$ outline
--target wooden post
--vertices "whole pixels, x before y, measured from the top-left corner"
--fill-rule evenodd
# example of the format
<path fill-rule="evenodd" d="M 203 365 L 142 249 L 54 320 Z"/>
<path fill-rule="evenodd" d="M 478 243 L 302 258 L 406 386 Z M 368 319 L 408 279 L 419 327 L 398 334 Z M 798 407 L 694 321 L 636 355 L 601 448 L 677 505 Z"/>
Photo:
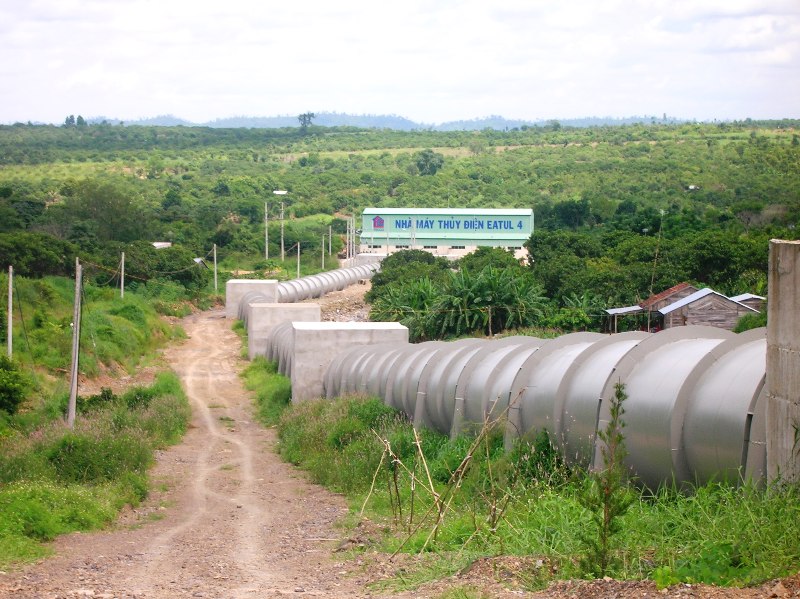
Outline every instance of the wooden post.
<path fill-rule="evenodd" d="M 82 269 L 78 257 L 76 260 L 76 275 L 73 323 L 72 360 L 71 369 L 71 379 L 67 418 L 67 426 L 73 429 L 76 415 L 76 410 L 78 379 L 79 353 L 80 333 L 81 303 Z"/>

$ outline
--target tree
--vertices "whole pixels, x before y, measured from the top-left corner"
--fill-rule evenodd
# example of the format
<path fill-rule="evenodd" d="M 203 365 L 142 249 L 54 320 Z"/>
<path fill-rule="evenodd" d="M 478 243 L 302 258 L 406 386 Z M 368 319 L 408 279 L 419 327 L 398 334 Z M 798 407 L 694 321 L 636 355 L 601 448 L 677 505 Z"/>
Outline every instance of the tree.
<path fill-rule="evenodd" d="M 312 120 L 317 116 L 312 112 L 308 112 L 299 115 L 298 118 L 300 125 L 301 129 L 304 131 L 312 124 Z"/>
<path fill-rule="evenodd" d="M 435 175 L 444 163 L 444 155 L 435 152 L 431 149 L 426 149 L 414 154 L 414 160 L 418 171 L 420 175 Z"/>
<path fill-rule="evenodd" d="M 74 115 L 68 115 L 65 119 L 64 127 L 74 127 L 76 124 L 76 120 Z"/>
<path fill-rule="evenodd" d="M 131 190 L 124 187 L 115 180 L 87 179 L 77 183 L 69 190 L 70 194 L 65 200 L 68 216 L 73 222 L 83 220 L 92 224 L 98 240 L 102 242 L 111 240 L 128 241 L 145 238 L 149 230 L 149 220 L 145 216 L 142 206 Z"/>
<path fill-rule="evenodd" d="M 85 119 L 80 115 L 78 115 L 77 118 L 76 123 L 77 127 L 83 127 L 87 126 L 87 123 Z"/>

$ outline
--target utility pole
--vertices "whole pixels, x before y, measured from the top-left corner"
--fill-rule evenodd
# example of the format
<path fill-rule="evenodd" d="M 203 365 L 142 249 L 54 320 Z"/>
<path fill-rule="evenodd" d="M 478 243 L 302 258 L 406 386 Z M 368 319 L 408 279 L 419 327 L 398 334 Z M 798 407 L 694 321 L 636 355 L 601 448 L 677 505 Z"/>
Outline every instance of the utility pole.
<path fill-rule="evenodd" d="M 218 289 L 217 264 L 217 247 L 215 243 L 213 245 L 214 274 L 214 288 L 216 294 Z"/>
<path fill-rule="evenodd" d="M 297 263 L 296 278 L 300 279 L 300 242 L 298 241 L 296 245 L 297 249 Z"/>
<path fill-rule="evenodd" d="M 72 362 L 71 367 L 71 380 L 67 419 L 67 425 L 70 429 L 74 428 L 74 424 L 76 413 L 79 355 L 81 304 L 82 268 L 78 258 L 76 258 L 76 272 L 75 295 L 73 321 Z"/>
<path fill-rule="evenodd" d="M 12 331 L 13 323 L 13 276 L 13 266 L 9 265 L 8 297 L 7 312 L 7 357 L 11 360 L 13 353 L 13 335 Z"/>
<path fill-rule="evenodd" d="M 329 225 L 328 238 L 328 256 L 330 257 L 332 254 L 332 226 Z"/>
<path fill-rule="evenodd" d="M 284 203 L 282 200 L 281 205 L 280 217 L 281 235 L 281 262 L 285 261 L 284 246 Z M 274 190 L 273 194 L 280 196 L 286 195 L 289 191 L 280 189 L 282 190 Z M 265 202 L 265 228 L 266 230 L 267 208 Z M 267 234 L 265 231 L 265 240 L 269 241 L 268 240 Z M 268 258 L 268 249 L 265 254 L 267 260 Z"/>
<path fill-rule="evenodd" d="M 324 272 L 325 266 L 325 237 L 324 233 L 323 233 L 321 241 L 321 268 Z"/>
<path fill-rule="evenodd" d="M 120 298 L 123 299 L 124 297 L 124 290 L 125 268 L 125 254 L 123 251 L 121 254 L 121 268 L 120 291 Z"/>
<path fill-rule="evenodd" d="M 269 249 L 268 244 L 269 246 L 268 225 L 268 202 L 265 202 L 265 214 L 264 218 L 265 228 L 265 260 L 269 260 Z"/>
<path fill-rule="evenodd" d="M 282 264 L 285 260 L 284 243 L 284 202 L 281 202 L 280 221 L 281 243 L 281 260 Z"/>

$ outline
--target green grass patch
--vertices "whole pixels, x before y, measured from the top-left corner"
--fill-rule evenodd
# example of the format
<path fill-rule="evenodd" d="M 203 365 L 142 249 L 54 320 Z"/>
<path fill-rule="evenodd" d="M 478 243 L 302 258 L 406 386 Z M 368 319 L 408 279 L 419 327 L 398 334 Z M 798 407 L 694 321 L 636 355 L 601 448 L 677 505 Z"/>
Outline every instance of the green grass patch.
<path fill-rule="evenodd" d="M 186 430 L 190 414 L 188 402 L 176 376 L 171 373 L 161 373 L 151 387 L 135 387 L 119 397 L 107 390 L 96 396 L 80 398 L 75 428 L 69 431 L 61 419 L 65 402 L 59 397 L 56 404 L 60 407 L 53 412 L 51 403 L 40 406 L 46 412 L 35 418 L 22 414 L 7 418 L 6 434 L 0 440 L 0 566 L 35 559 L 47 553 L 42 543 L 68 532 L 101 528 L 113 520 L 124 504 L 138 505 L 148 494 L 147 468 L 154 462 L 154 450 L 177 442 Z"/>
<path fill-rule="evenodd" d="M 291 384 L 289 379 L 277 373 L 277 364 L 259 356 L 250 363 L 243 373 L 245 385 L 248 390 L 255 392 L 256 411 L 258 420 L 263 424 L 269 426 L 277 424 L 281 415 L 291 401 Z"/>

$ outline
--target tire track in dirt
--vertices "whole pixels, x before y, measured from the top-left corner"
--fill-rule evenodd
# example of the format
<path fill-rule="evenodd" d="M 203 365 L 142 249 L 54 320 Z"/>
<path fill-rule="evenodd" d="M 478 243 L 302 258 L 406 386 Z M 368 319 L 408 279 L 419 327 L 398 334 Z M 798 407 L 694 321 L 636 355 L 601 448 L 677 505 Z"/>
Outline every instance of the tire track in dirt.
<path fill-rule="evenodd" d="M 275 455 L 275 430 L 265 429 L 252 421 L 252 400 L 237 376 L 244 362 L 239 356 L 241 343 L 220 311 L 190 315 L 181 322 L 190 338 L 165 350 L 165 358 L 181 380 L 193 410 L 190 428 L 180 444 L 159 453 L 158 461 L 150 474 L 154 491 L 146 503 L 123 517 L 115 530 L 62 536 L 53 543 L 54 557 L 0 575 L 0 597 L 43 598 L 97 597 L 127 599 L 191 598 L 195 597 L 234 598 L 297 596 L 334 598 L 375 596 L 364 588 L 364 565 L 350 562 L 340 563 L 332 557 L 338 535 L 332 525 L 348 511 L 342 498 L 304 480 L 303 475 Z"/>
<path fill-rule="evenodd" d="M 180 519 L 170 528 L 154 538 L 144 553 L 148 557 L 139 565 L 130 582 L 140 581 L 135 591 L 145 594 L 164 591 L 159 581 L 154 588 L 144 588 L 140 582 L 150 580 L 147 574 L 180 563 L 182 586 L 191 586 L 192 582 L 203 581 L 203 586 L 216 586 L 227 580 L 229 597 L 244 596 L 273 585 L 273 579 L 263 565 L 264 548 L 258 533 L 265 513 L 263 507 L 257 503 L 254 491 L 253 455 L 248 440 L 241 440 L 243 430 L 238 421 L 242 419 L 241 408 L 235 401 L 245 395 L 238 380 L 236 364 L 230 357 L 230 345 L 219 341 L 226 336 L 235 336 L 229 331 L 217 329 L 230 324 L 217 318 L 219 327 L 189 327 L 190 339 L 183 347 L 173 352 L 169 362 L 179 375 L 190 400 L 194 417 L 192 435 L 203 439 L 186 475 L 193 483 L 187 492 Z M 207 541 L 198 546 L 194 539 L 199 529 L 207 528 L 209 521 L 220 529 L 206 533 Z M 197 552 L 209 553 L 213 549 L 214 561 L 210 569 L 204 559 L 198 559 Z M 227 537 L 223 544 L 218 541 Z"/>

